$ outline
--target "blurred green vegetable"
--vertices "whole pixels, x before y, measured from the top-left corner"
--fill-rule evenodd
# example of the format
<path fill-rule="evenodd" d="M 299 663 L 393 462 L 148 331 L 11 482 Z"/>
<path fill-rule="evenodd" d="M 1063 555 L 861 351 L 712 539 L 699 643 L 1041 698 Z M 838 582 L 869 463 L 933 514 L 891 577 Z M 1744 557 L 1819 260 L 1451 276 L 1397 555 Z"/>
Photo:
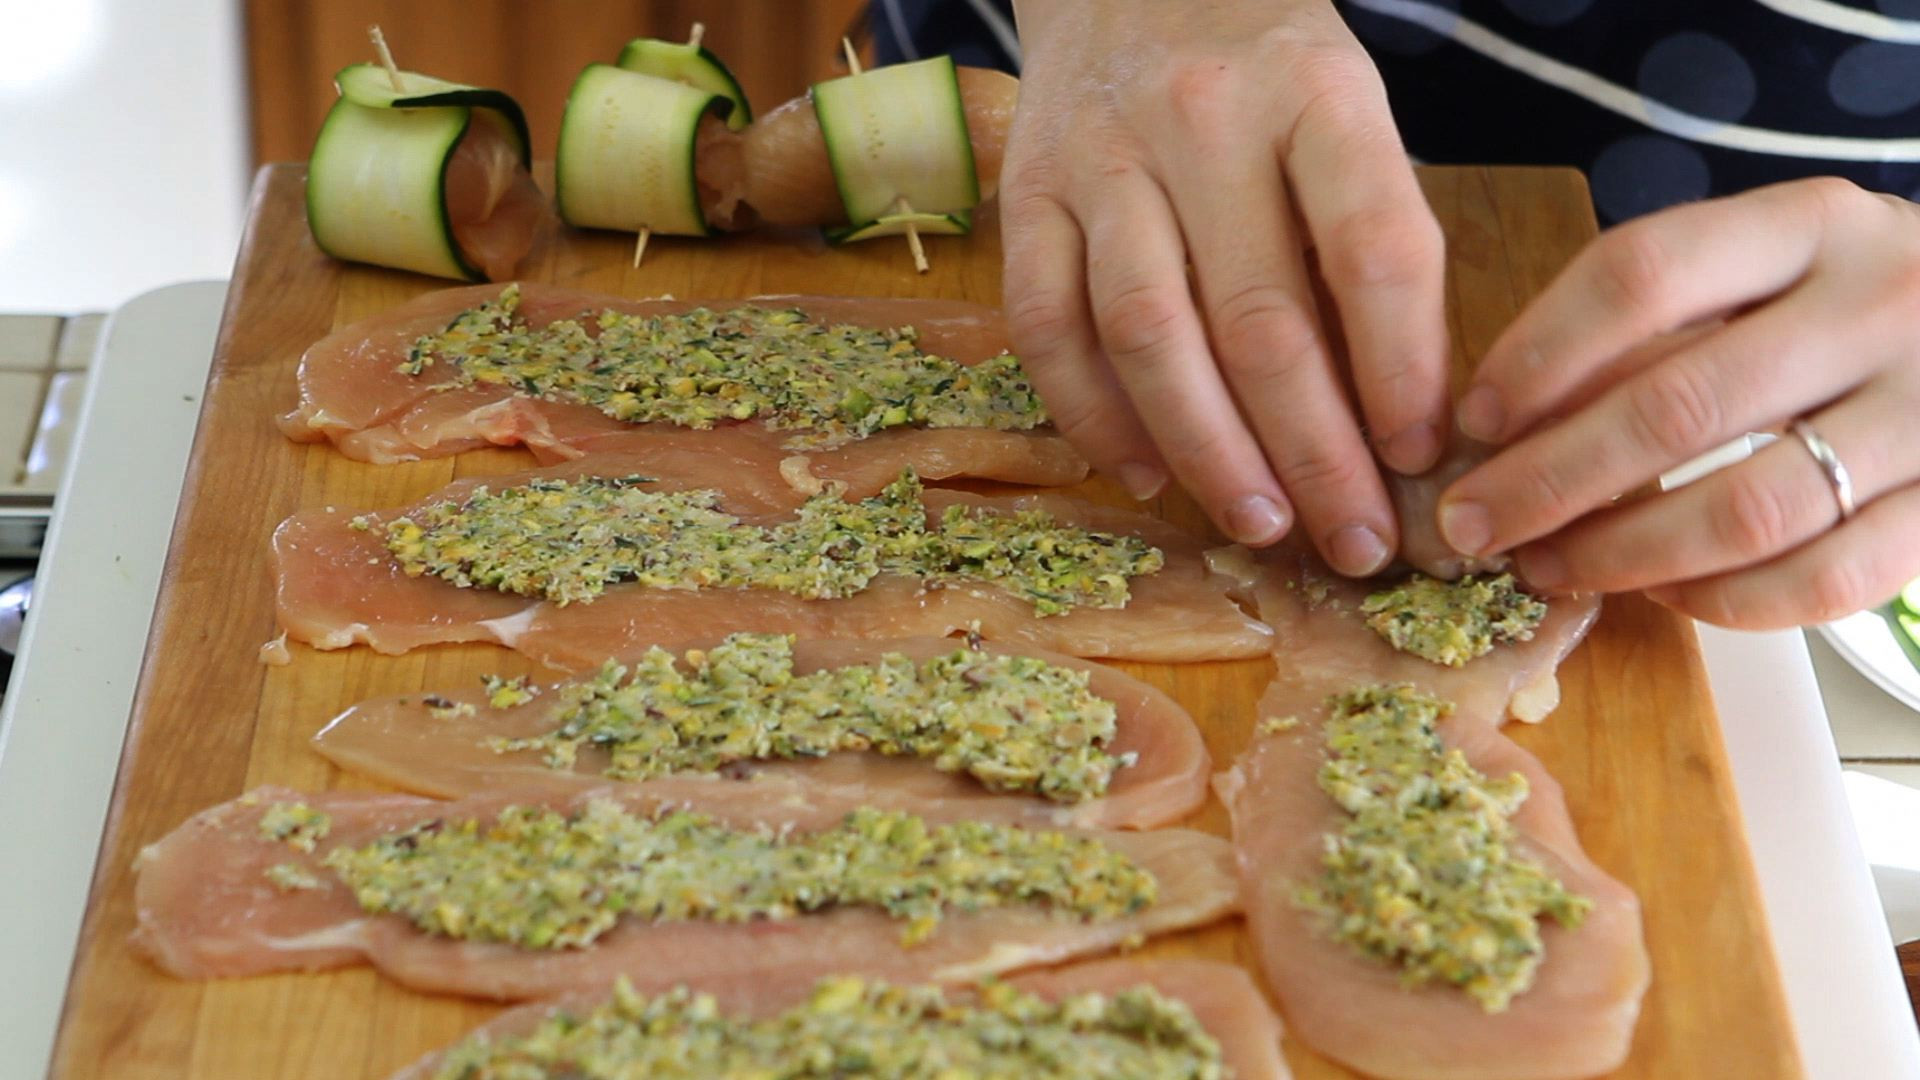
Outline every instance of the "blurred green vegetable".
<path fill-rule="evenodd" d="M 1899 640 L 1911 662 L 1920 670 L 1920 579 L 1916 579 L 1903 590 L 1892 606 L 1891 621 L 1896 631 L 1895 638 Z"/>

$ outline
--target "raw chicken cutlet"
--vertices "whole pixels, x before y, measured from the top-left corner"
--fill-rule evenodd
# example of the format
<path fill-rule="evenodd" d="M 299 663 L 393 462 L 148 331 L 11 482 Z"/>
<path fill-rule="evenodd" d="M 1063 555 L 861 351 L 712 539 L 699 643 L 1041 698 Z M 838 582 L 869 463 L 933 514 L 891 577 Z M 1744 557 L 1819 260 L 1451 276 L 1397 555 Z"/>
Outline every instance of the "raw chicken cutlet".
<path fill-rule="evenodd" d="M 847 216 L 811 97 L 804 94 L 777 107 L 738 134 L 726 131 L 723 123 L 705 123 L 701 129 L 700 166 L 702 203 L 710 219 L 732 228 L 733 207 L 742 202 L 751 212 L 744 217 L 773 224 L 798 225 L 844 224 Z M 1018 98 L 1019 80 L 997 70 L 960 66 L 956 74 L 983 202 L 996 194 L 1007 134 Z M 739 150 L 729 156 L 718 148 L 737 139 Z"/>
<path fill-rule="evenodd" d="M 427 933 L 395 910 L 371 915 L 327 860 L 330 855 L 387 841 L 403 874 L 415 845 L 393 836 L 465 835 L 463 822 L 497 822 L 508 806 L 543 807 L 591 821 L 594 809 L 643 817 L 684 808 L 733 829 L 762 830 L 787 842 L 827 831 L 861 810 L 857 801 L 821 793 L 773 804 L 749 791 L 698 782 L 534 800 L 508 793 L 448 803 L 404 795 L 262 789 L 202 812 L 144 851 L 138 861 L 136 946 L 164 970 L 183 978 L 229 977 L 288 970 L 317 970 L 367 963 L 414 990 L 518 1001 L 607 988 L 621 975 L 642 992 L 660 992 L 693 979 L 815 977 L 851 973 L 895 980 L 963 981 L 1104 951 L 1141 937 L 1205 924 L 1238 911 L 1238 892 L 1227 842 L 1195 831 L 1047 833 L 1066 845 L 1088 839 L 1152 876 L 1152 900 L 1141 907 L 1091 918 L 1016 901 L 971 911 L 948 907 L 916 944 L 902 931 L 911 921 L 873 907 L 849 906 L 740 921 L 652 920 L 629 910 L 584 943 L 537 947 Z M 489 891 L 524 883 L 487 872 L 474 898 L 454 894 L 429 912 L 445 926 L 480 919 Z M 572 893 L 562 870 L 542 896 L 593 900 L 604 883 L 576 873 Z M 923 816 L 929 827 L 966 822 L 954 809 L 932 808 Z M 375 877 L 359 895 L 396 896 L 398 887 Z M 546 911 L 510 906 L 534 919 Z M 589 858 L 575 845 L 568 858 Z M 1089 896 L 1104 887 L 1090 880 Z"/>
<path fill-rule="evenodd" d="M 1253 936 L 1266 974 L 1294 1033 L 1312 1047 L 1365 1073 L 1394 1080 L 1548 1080 L 1605 1074 L 1625 1060 L 1649 974 L 1637 897 L 1591 861 L 1579 844 L 1560 788 L 1539 762 L 1500 732 L 1509 708 L 1537 720 L 1556 702 L 1552 673 L 1594 622 L 1599 604 L 1593 599 L 1556 599 L 1530 639 L 1503 645 L 1459 668 L 1443 667 L 1392 648 L 1367 624 L 1359 609 L 1369 587 L 1336 579 L 1310 557 L 1282 548 L 1238 568 L 1254 585 L 1262 617 L 1273 629 L 1277 677 L 1260 701 L 1255 741 L 1215 786 L 1229 810 Z M 1440 978 L 1406 986 L 1399 967 L 1332 938 L 1329 921 L 1301 897 L 1314 888 L 1349 815 L 1322 787 L 1329 761 L 1329 699 L 1362 687 L 1407 685 L 1454 706 L 1435 726 L 1440 742 L 1486 778 L 1524 777 L 1524 799 L 1510 817 L 1514 851 L 1588 905 L 1574 928 L 1542 915 L 1537 925 L 1543 956 L 1519 992 L 1493 1008 Z"/>
<path fill-rule="evenodd" d="M 538 232 L 552 216 L 545 198 L 521 162 L 518 143 L 492 110 L 479 109 L 446 165 L 444 179 L 447 217 L 462 255 L 493 281 L 509 279 L 533 246 Z"/>
<path fill-rule="evenodd" d="M 731 130 L 723 119 L 709 113 L 697 126 L 695 149 L 696 185 L 703 219 L 711 226 L 728 231 L 749 229 L 759 225 L 824 226 L 847 224 L 847 214 L 810 94 L 802 94 L 771 110 L 741 131 Z M 1008 132 L 1017 102 L 1019 80 L 994 69 L 959 66 L 955 72 L 982 202 L 995 196 Z"/>
<path fill-rule="evenodd" d="M 1006 519 L 1025 511 L 1043 512 L 1058 524 L 1148 545 L 1161 552 L 1161 568 L 1127 580 L 1128 598 L 1122 607 L 1077 606 L 1058 614 L 1038 615 L 1033 600 L 975 580 L 946 581 L 937 588 L 900 573 L 880 573 L 861 591 L 831 599 L 811 599 L 769 588 L 656 588 L 633 581 L 610 585 L 590 602 L 562 603 L 488 588 L 458 587 L 429 573 L 411 577 L 387 547 L 387 523 L 467 499 L 482 485 L 490 490 L 635 472 L 653 478 L 649 492 L 718 491 L 720 509 L 761 527 L 787 521 L 778 493 L 696 452 L 634 459 L 593 459 L 507 477 L 459 481 L 407 509 L 369 513 L 311 510 L 289 517 L 273 535 L 278 624 L 294 639 L 328 650 L 363 643 L 391 655 L 442 642 L 491 641 L 563 670 L 578 671 L 650 646 L 718 639 L 734 632 L 790 634 L 805 638 L 936 637 L 962 632 L 1076 656 L 1167 662 L 1254 657 L 1265 652 L 1271 634 L 1228 595 L 1234 580 L 1207 567 L 1204 543 L 1176 527 L 1135 511 L 1107 507 L 1057 495 L 990 496 L 930 489 L 920 497 L 930 525 L 952 506 Z"/>
<path fill-rule="evenodd" d="M 299 367 L 299 405 L 281 420 L 282 431 L 297 441 L 329 441 L 355 460 L 384 463 L 443 456 L 486 446 L 524 445 L 545 463 L 622 449 L 648 450 L 662 434 L 697 436 L 698 444 L 761 474 L 785 475 L 804 491 L 824 480 L 846 481 L 856 494 L 867 494 L 908 466 L 928 478 L 961 476 L 1047 486 L 1075 483 L 1087 474 L 1086 462 L 1047 425 L 1004 431 L 990 427 L 890 424 L 834 446 L 788 447 L 805 429 L 772 429 L 761 419 L 701 418 L 708 428 L 681 427 L 663 420 L 630 423 L 591 403 L 529 395 L 522 381 L 495 372 L 498 381 L 450 382 L 449 363 L 429 364 L 410 374 L 416 341 L 444 333 L 460 315 L 501 299 L 501 286 L 486 285 L 434 291 L 337 331 L 309 348 Z M 912 326 L 919 350 L 970 367 L 1004 354 L 1007 344 L 999 311 L 981 305 L 943 300 L 767 296 L 748 300 L 631 300 L 531 283 L 520 283 L 516 315 L 534 328 L 609 310 L 632 316 L 675 316 L 703 307 L 721 311 L 749 306 L 800 310 L 813 320 L 879 330 Z"/>
<path fill-rule="evenodd" d="M 1455 435 L 1444 457 L 1426 473 L 1411 477 L 1389 472 L 1385 481 L 1401 530 L 1398 561 L 1434 577 L 1451 580 L 1466 574 L 1501 570 L 1510 562 L 1505 556 L 1473 557 L 1456 553 L 1440 534 L 1437 517 L 1439 499 L 1450 485 L 1493 455 L 1494 447 Z"/>
<path fill-rule="evenodd" d="M 776 730 L 760 719 L 740 729 L 702 730 L 698 725 L 742 712 L 744 676 L 671 684 L 659 694 L 621 707 L 643 709 L 652 722 L 639 724 L 625 743 L 642 768 L 672 751 L 698 750 L 707 759 L 678 770 L 619 776 L 633 786 L 698 778 L 756 793 L 771 804 L 822 790 L 877 806 L 915 811 L 939 805 L 978 819 L 1089 828 L 1151 828 L 1183 818 L 1204 802 L 1210 758 L 1192 718 L 1164 692 L 1114 669 L 1038 649 L 981 642 L 976 649 L 944 637 L 870 640 L 803 640 L 791 643 L 790 666 L 772 669 L 766 684 L 791 687 L 790 677 L 861 668 L 890 674 L 860 687 L 857 700 L 811 700 L 802 723 L 838 716 L 856 745 L 883 741 L 873 700 L 894 696 L 926 745 L 915 754 L 848 749 L 823 754 L 814 743 L 774 751 Z M 572 742 L 541 742 L 610 695 L 579 693 L 593 678 L 563 683 L 402 696 L 361 703 L 341 714 L 314 737 L 315 749 L 341 767 L 423 795 L 452 798 L 504 790 L 561 794 L 607 785 L 609 768 L 634 770 L 606 749 L 635 722 L 622 713 L 596 727 L 576 719 L 580 732 Z M 952 682 L 976 695 L 1000 693 L 990 662 L 1040 662 L 1052 669 L 989 713 L 968 710 L 965 697 L 931 713 L 906 693 L 931 680 L 901 680 L 883 660 L 891 655 L 918 664 L 966 656 Z M 1097 722 L 1050 696 L 1060 674 L 1080 676 L 1085 693 L 1109 709 L 1110 738 L 1097 742 L 1088 737 Z M 675 649 L 678 673 L 697 670 L 686 649 Z M 683 704 L 692 694 L 715 703 L 708 714 Z M 698 649 L 702 661 L 720 655 L 711 641 Z"/>
<path fill-rule="evenodd" d="M 1198 960 L 1147 961 L 1120 959 L 1088 962 L 1014 977 L 1004 982 L 1013 989 L 1050 1002 L 1095 993 L 1109 999 L 1125 991 L 1147 988 L 1186 1007 L 1207 1035 L 1218 1044 L 1220 1062 L 1235 1080 L 1286 1080 L 1291 1075 L 1280 1055 L 1281 1026 L 1247 972 L 1234 965 Z M 818 991 L 813 980 L 776 977 L 701 981 L 691 988 L 706 996 L 727 1016 L 765 1019 L 808 1003 Z M 602 994 L 570 996 L 557 1002 L 532 1004 L 511 1010 L 473 1032 L 463 1044 L 478 1040 L 495 1043 L 528 1035 L 558 1017 L 576 1019 L 608 1005 L 613 998 Z M 398 1073 L 392 1080 L 435 1080 L 452 1050 L 433 1053 Z M 947 1000 L 964 1003 L 975 998 L 968 989 L 948 989 Z"/>

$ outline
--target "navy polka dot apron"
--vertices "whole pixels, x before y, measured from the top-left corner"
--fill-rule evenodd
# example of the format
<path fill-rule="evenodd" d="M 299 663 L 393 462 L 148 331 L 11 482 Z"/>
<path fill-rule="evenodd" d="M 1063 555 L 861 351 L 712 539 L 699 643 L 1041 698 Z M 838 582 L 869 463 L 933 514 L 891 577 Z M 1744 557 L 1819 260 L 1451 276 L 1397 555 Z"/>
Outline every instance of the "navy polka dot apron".
<path fill-rule="evenodd" d="M 1841 175 L 1872 189 L 1920 199 L 1920 0 L 1338 0 L 1343 15 L 1379 65 L 1409 153 L 1428 163 L 1568 164 L 1587 172 L 1603 225 L 1678 203 L 1807 175 Z M 963 62 L 1018 69 L 1008 0 L 873 0 L 869 24 L 883 62 L 951 51 Z"/>

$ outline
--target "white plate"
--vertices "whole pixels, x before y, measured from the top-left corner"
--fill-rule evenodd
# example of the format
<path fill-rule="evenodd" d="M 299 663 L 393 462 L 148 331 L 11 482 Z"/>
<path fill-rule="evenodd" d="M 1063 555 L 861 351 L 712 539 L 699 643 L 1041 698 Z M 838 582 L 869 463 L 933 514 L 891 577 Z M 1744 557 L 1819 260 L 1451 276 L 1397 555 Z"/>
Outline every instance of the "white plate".
<path fill-rule="evenodd" d="M 1881 609 L 1861 612 L 1843 619 L 1820 625 L 1818 630 L 1837 652 L 1877 686 L 1910 708 L 1920 712 L 1920 668 L 1916 668 L 1896 636 L 1896 631 Z"/>

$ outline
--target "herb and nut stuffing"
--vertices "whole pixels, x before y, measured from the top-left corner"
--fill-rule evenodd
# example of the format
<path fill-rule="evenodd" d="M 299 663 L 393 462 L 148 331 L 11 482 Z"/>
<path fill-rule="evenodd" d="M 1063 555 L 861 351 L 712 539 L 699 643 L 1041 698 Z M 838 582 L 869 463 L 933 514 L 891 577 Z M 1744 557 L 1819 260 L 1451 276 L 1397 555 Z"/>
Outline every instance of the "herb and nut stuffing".
<path fill-rule="evenodd" d="M 1025 1080 L 1230 1080 L 1220 1048 L 1184 1003 L 1143 985 L 1106 993 L 1081 993 L 1052 1002 L 997 981 L 966 995 L 932 986 L 899 986 L 842 975 L 817 982 L 807 1001 L 761 1019 L 728 1015 L 711 996 L 680 988 L 648 998 L 620 980 L 610 1001 L 587 1012 L 558 1008 L 528 1034 L 470 1038 L 451 1049 L 438 1065 L 434 1080 L 714 1080 L 719 1077 L 764 1080 L 970 1080 L 1019 1076 Z"/>
<path fill-rule="evenodd" d="M 677 314 L 632 315 L 609 309 L 533 327 L 519 314 L 519 287 L 509 285 L 498 298 L 459 314 L 445 330 L 417 338 L 399 371 L 420 377 L 441 366 L 452 378 L 435 389 L 502 385 L 524 395 L 590 406 L 620 421 L 708 428 L 720 422 L 758 419 L 772 428 L 804 431 L 789 446 L 833 445 L 899 426 L 1028 430 L 1048 423 L 1046 412 L 1015 356 L 1003 354 L 969 366 L 921 350 L 914 327 L 884 329 L 812 320 L 802 309 L 743 306 L 722 311 L 700 308 Z"/>
<path fill-rule="evenodd" d="M 1486 579 L 1469 575 L 1451 583 L 1416 573 L 1399 586 L 1371 594 L 1360 605 L 1370 627 L 1397 649 L 1444 666 L 1459 667 L 1491 651 L 1496 644 L 1529 640 L 1547 612 L 1547 605 L 1524 591 L 1510 572 Z"/>
<path fill-rule="evenodd" d="M 1301 726 L 1301 721 L 1295 714 L 1286 716 L 1269 716 L 1262 719 L 1255 725 L 1257 733 L 1263 735 L 1275 735 L 1282 734 L 1296 730 Z"/>
<path fill-rule="evenodd" d="M 858 594 L 883 572 L 916 577 L 934 587 L 961 581 L 992 583 L 1032 603 L 1037 615 L 1054 615 L 1078 606 L 1119 609 L 1130 600 L 1129 579 L 1161 569 L 1163 553 L 1139 539 L 1061 524 L 1041 509 L 1007 514 L 954 505 L 929 525 L 918 477 L 909 470 L 876 496 L 850 503 L 829 492 L 810 499 L 790 518 L 769 526 L 749 525 L 717 509 L 720 493 L 705 490 L 671 493 L 645 491 L 643 477 L 541 480 L 498 490 L 478 486 L 464 501 L 435 503 L 384 525 L 385 546 L 408 575 L 432 574 L 460 587 L 481 587 L 541 598 L 562 605 L 595 600 L 610 584 L 630 582 L 661 588 L 751 588 L 775 590 L 814 600 Z M 355 528 L 371 528 L 368 518 L 356 518 Z"/>
<path fill-rule="evenodd" d="M 302 852 L 313 852 L 318 841 L 326 836 L 331 828 L 331 816 L 322 811 L 316 810 L 304 803 L 274 803 L 262 815 L 258 824 L 259 835 L 264 840 L 282 842 Z"/>
<path fill-rule="evenodd" d="M 448 722 L 477 715 L 478 707 L 471 702 L 460 702 L 438 695 L 428 695 L 422 699 L 430 715 L 435 721 Z"/>
<path fill-rule="evenodd" d="M 1495 780 L 1475 770 L 1460 751 L 1443 747 L 1436 726 L 1451 710 L 1450 704 L 1401 685 L 1355 688 L 1332 698 L 1324 735 L 1330 759 L 1319 769 L 1318 784 L 1350 816 L 1337 833 L 1327 834 L 1320 878 L 1296 890 L 1296 902 L 1325 919 L 1333 938 L 1401 966 L 1406 985 L 1437 979 L 1461 987 L 1488 1013 L 1500 1012 L 1531 985 L 1544 953 L 1538 919 L 1548 917 L 1569 928 L 1579 926 L 1592 902 L 1571 893 L 1540 864 L 1520 853 L 1511 818 L 1528 796 L 1528 784 L 1519 773 Z"/>
<path fill-rule="evenodd" d="M 686 771 L 714 772 L 735 761 L 813 757 L 852 750 L 924 758 L 943 771 L 970 775 L 992 791 L 1034 793 L 1059 802 L 1079 802 L 1104 794 L 1116 770 L 1132 760 L 1107 751 L 1116 731 L 1116 706 L 1089 691 L 1089 673 L 1026 656 L 990 654 L 965 647 L 920 663 L 894 652 L 875 662 L 794 674 L 791 636 L 736 633 L 709 651 L 688 651 L 682 671 L 669 651 L 653 647 L 630 668 L 609 660 L 597 674 L 561 688 L 555 729 L 539 737 L 492 742 L 499 751 L 538 750 L 551 768 L 573 769 L 583 746 L 607 753 L 606 776 L 627 781 Z"/>
<path fill-rule="evenodd" d="M 482 677 L 483 688 L 488 696 L 488 706 L 495 709 L 513 708 L 531 701 L 539 694 L 538 688 L 530 686 L 528 676 L 509 678 L 490 674 Z"/>
<path fill-rule="evenodd" d="M 537 949 L 584 948 L 626 916 L 655 921 L 784 919 L 837 906 L 873 907 L 904 923 L 902 941 L 910 946 L 928 939 L 947 910 L 968 912 L 1004 906 L 1037 906 L 1089 922 L 1119 917 L 1153 904 L 1157 885 L 1150 872 L 1091 837 L 978 822 L 933 825 L 912 814 L 861 807 L 830 828 L 805 833 L 732 827 L 690 810 L 636 815 L 610 799 L 596 799 L 572 814 L 528 806 L 510 806 L 489 821 L 434 818 L 356 846 L 338 845 L 322 859 L 368 912 L 399 913 L 430 934 Z"/>

